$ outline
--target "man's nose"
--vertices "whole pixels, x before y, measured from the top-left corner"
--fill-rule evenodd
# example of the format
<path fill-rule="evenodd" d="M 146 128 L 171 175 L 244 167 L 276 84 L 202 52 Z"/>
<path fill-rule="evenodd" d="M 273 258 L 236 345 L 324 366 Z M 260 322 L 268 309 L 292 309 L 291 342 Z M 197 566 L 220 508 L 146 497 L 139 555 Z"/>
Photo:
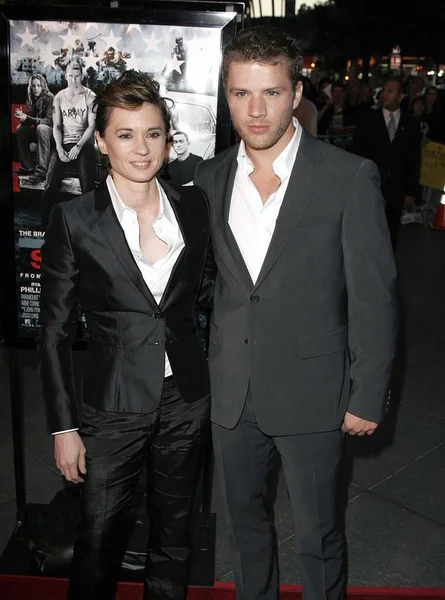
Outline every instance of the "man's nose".
<path fill-rule="evenodd" d="M 258 117 L 267 114 L 265 99 L 261 96 L 257 97 L 252 96 L 249 100 L 248 108 L 248 112 L 250 116 Z"/>

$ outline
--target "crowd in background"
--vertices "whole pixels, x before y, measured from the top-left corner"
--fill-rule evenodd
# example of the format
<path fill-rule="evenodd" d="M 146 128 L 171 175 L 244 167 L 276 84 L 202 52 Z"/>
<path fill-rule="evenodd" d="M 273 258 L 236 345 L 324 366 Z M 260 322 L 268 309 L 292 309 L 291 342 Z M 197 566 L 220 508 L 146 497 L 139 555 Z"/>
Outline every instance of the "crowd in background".
<path fill-rule="evenodd" d="M 395 248 L 400 225 L 411 223 L 424 223 L 424 218 L 420 213 L 424 205 L 425 191 L 419 184 L 422 146 L 428 141 L 445 144 L 445 94 L 437 87 L 427 83 L 419 76 L 412 76 L 403 80 L 390 76 L 374 89 L 369 82 L 350 79 L 346 83 L 326 77 L 321 78 L 316 86 L 309 78 L 303 78 L 303 92 L 306 103 L 311 103 L 313 108 L 312 123 L 306 127 L 303 115 L 302 124 L 313 134 L 316 120 L 316 135 L 327 142 L 374 161 L 379 168 L 382 190 L 386 203 L 386 210 L 392 241 Z"/>

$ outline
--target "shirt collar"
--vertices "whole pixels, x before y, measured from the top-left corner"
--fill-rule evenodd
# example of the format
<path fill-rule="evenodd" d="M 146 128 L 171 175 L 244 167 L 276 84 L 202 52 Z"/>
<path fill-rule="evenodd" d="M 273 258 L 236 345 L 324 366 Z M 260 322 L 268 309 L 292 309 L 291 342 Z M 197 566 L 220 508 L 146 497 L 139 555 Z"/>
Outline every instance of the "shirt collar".
<path fill-rule="evenodd" d="M 273 166 L 274 173 L 279 177 L 282 184 L 287 178 L 291 172 L 300 143 L 301 140 L 302 128 L 297 119 L 293 116 L 293 126 L 296 128 L 292 138 L 288 144 L 274 161 Z M 241 140 L 238 151 L 237 160 L 239 166 L 245 173 L 248 177 L 254 170 L 253 164 L 247 155 L 244 140 Z"/>
<path fill-rule="evenodd" d="M 126 205 L 122 200 L 117 190 L 111 175 L 108 175 L 106 182 L 109 193 L 111 198 L 112 204 L 119 222 L 122 225 L 125 212 L 136 212 L 134 209 Z M 157 179 L 156 182 L 158 188 L 160 205 L 158 219 L 161 215 L 165 215 L 170 221 L 171 213 L 171 209 L 164 192 Z"/>
<path fill-rule="evenodd" d="M 382 107 L 383 114 L 385 118 L 386 121 L 388 121 L 391 113 L 392 114 L 393 114 L 395 119 L 398 119 L 400 115 L 400 108 L 399 108 L 394 111 L 388 111 L 386 108 Z"/>

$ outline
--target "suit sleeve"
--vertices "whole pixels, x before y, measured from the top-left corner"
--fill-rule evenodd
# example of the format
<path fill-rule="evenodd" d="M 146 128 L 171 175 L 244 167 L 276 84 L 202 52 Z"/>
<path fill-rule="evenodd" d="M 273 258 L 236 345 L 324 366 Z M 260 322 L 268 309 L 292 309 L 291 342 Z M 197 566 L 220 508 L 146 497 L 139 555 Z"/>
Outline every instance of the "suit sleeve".
<path fill-rule="evenodd" d="M 206 223 L 209 233 L 207 248 L 205 265 L 198 299 L 198 306 L 201 310 L 208 311 L 213 307 L 213 297 L 216 274 L 216 264 L 214 259 L 213 248 L 210 236 L 210 222 L 209 206 L 207 197 L 201 188 L 198 189 L 202 195 L 204 206 L 205 204 L 206 218 Z"/>
<path fill-rule="evenodd" d="M 48 428 L 51 433 L 80 427 L 80 420 L 75 395 L 72 362 L 72 343 L 77 329 L 78 267 L 73 253 L 69 232 L 62 207 L 59 203 L 53 207 L 49 224 L 45 233 L 45 241 L 42 247 L 42 287 L 40 305 L 40 333 L 39 342 L 40 368 L 47 413 Z"/>
<path fill-rule="evenodd" d="M 348 411 L 358 417 L 379 423 L 385 415 L 393 361 L 396 349 L 397 331 L 396 267 L 384 210 L 384 201 L 380 191 L 380 181 L 377 169 L 373 163 L 365 160 L 359 166 L 352 180 L 343 218 L 342 240 L 347 290 L 349 345 L 351 363 L 350 374 L 352 383 Z"/>

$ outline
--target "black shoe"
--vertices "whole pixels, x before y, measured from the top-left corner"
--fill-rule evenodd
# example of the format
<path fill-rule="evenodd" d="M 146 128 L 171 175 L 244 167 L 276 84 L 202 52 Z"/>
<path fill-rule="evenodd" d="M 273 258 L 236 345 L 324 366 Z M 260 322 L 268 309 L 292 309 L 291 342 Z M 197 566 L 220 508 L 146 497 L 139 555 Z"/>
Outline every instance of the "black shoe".
<path fill-rule="evenodd" d="M 31 178 L 33 182 L 37 183 L 41 183 L 46 180 L 46 175 L 44 175 L 41 173 L 37 173 L 37 171 L 32 175 L 30 176 L 30 180 Z"/>
<path fill-rule="evenodd" d="M 29 181 L 36 184 L 39 183 L 44 183 L 46 179 L 46 177 L 47 176 L 36 173 L 33 173 L 35 174 L 29 176 Z"/>

